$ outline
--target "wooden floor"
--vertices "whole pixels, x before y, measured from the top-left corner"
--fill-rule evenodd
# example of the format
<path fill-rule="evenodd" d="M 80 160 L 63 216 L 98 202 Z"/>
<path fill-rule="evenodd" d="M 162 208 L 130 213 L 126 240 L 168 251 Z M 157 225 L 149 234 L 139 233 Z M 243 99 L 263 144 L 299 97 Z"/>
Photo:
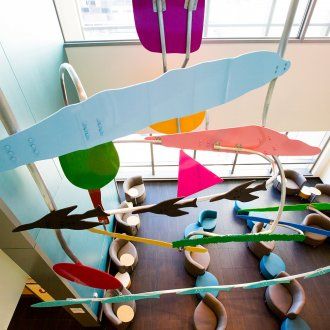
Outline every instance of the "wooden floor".
<path fill-rule="evenodd" d="M 8 330 L 78 330 L 83 329 L 77 321 L 68 313 L 61 307 L 51 308 L 32 308 L 31 305 L 40 302 L 39 298 L 32 296 L 22 296 L 15 310 L 15 312 L 9 325 Z"/>
<path fill-rule="evenodd" d="M 132 278 L 132 285 L 130 290 L 135 293 L 150 291 L 194 286 L 194 279 L 187 274 L 183 266 L 184 255 L 180 252 L 144 245 L 137 243 L 139 262 Z M 233 201 L 221 201 L 214 203 L 199 203 L 199 209 L 191 209 L 190 214 L 179 218 L 173 218 L 149 213 L 141 215 L 141 228 L 138 235 L 162 240 L 171 241 L 181 239 L 185 228 L 188 224 L 196 221 L 199 213 L 204 209 L 212 209 L 218 211 L 218 222 L 215 232 L 224 234 L 231 233 L 242 233 L 247 231 L 245 224 L 233 216 Z M 142 330 L 155 329 L 159 330 L 166 329 L 176 330 L 183 329 L 192 329 L 192 322 L 194 310 L 199 301 L 195 296 L 166 295 L 158 299 L 150 299 L 137 302 L 137 313 L 131 329 Z M 240 289 L 229 292 L 221 292 L 218 298 L 225 306 L 228 316 L 228 330 L 258 329 L 263 330 L 279 329 L 280 324 L 267 309 L 263 297 L 265 289 L 246 290 Z M 211 257 L 209 271 L 215 275 L 221 284 L 242 283 L 264 279 L 259 273 L 259 265 L 258 261 L 247 248 L 246 243 L 227 243 L 208 246 Z M 325 276 L 301 281 L 306 293 L 306 305 L 301 315 L 309 324 L 313 330 L 321 330 L 330 329 L 330 276 Z M 274 252 L 282 257 L 290 274 L 309 271 L 319 267 L 325 266 L 330 263 L 329 242 L 317 248 L 312 248 L 301 243 L 291 242 L 278 242 Z M 146 182 L 147 198 L 146 203 L 155 203 L 176 196 L 176 182 Z M 267 192 L 259 192 L 260 198 L 248 205 L 266 206 L 279 204 L 279 193 L 270 188 Z M 243 181 L 227 181 L 223 184 L 207 189 L 204 194 L 211 194 L 227 190 Z M 300 223 L 306 213 L 302 212 L 286 212 L 282 219 Z M 302 202 L 298 199 L 290 197 L 287 201 L 291 203 Z M 310 181 L 309 185 L 313 186 L 316 182 Z"/>
<path fill-rule="evenodd" d="M 183 265 L 183 254 L 174 250 L 169 250 L 135 243 L 139 256 L 139 262 L 132 278 L 131 291 L 135 293 L 149 291 L 194 286 L 194 279 L 185 272 Z M 215 232 L 220 233 L 242 233 L 247 230 L 245 224 L 234 218 L 232 201 L 222 201 L 214 203 L 199 203 L 199 209 L 191 209 L 189 215 L 177 218 L 151 214 L 141 214 L 142 225 L 138 235 L 141 236 L 170 241 L 181 239 L 186 225 L 196 221 L 199 213 L 204 209 L 212 209 L 218 211 L 218 222 Z M 194 296 L 166 295 L 158 299 L 137 301 L 137 313 L 131 329 L 138 330 L 169 330 L 192 329 L 192 321 L 194 310 L 199 300 Z M 226 308 L 228 316 L 228 330 L 258 329 L 263 330 L 280 329 L 280 324 L 267 309 L 263 299 L 264 289 L 234 290 L 230 292 L 221 292 L 219 298 Z M 228 243 L 208 246 L 211 256 L 209 271 L 215 275 L 221 284 L 230 284 L 261 280 L 258 261 L 248 250 L 245 243 Z M 74 319 L 61 308 L 43 309 L 33 309 L 29 306 L 37 300 L 21 299 L 9 328 L 11 330 L 25 329 L 37 330 L 68 329 L 73 330 L 82 328 Z M 309 323 L 313 330 L 323 330 L 330 329 L 330 276 L 301 281 L 306 293 L 306 304 L 301 316 Z M 300 243 L 288 242 L 278 242 L 274 251 L 283 258 L 287 266 L 287 271 L 291 274 L 308 271 L 330 264 L 329 242 L 315 249 Z M 154 203 L 176 196 L 176 182 L 146 182 L 147 203 Z M 259 193 L 260 198 L 250 204 L 261 206 L 276 205 L 279 201 L 279 194 L 271 189 L 267 191 Z M 243 181 L 226 180 L 223 184 L 207 189 L 204 194 L 225 191 Z M 286 212 L 282 219 L 300 223 L 305 214 L 304 212 L 294 213 Z M 295 198 L 288 198 L 288 203 L 302 202 Z M 316 182 L 312 180 L 308 184 L 312 187 Z M 101 329 L 110 329 L 105 324 Z"/>

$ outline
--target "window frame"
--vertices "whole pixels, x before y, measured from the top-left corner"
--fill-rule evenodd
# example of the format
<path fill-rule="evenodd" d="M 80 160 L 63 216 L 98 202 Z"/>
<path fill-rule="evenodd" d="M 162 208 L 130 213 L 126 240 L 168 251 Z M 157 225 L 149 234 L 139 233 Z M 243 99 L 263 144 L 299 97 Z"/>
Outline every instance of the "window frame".
<path fill-rule="evenodd" d="M 317 3 L 317 0 L 309 0 L 308 4 L 301 23 L 297 37 L 290 37 L 289 40 L 290 43 L 319 43 L 330 42 L 330 37 L 306 37 L 307 30 L 308 30 L 313 13 Z M 109 46 L 132 45 L 140 45 L 141 43 L 138 39 L 108 40 L 89 40 L 71 41 L 67 41 L 64 36 L 65 36 L 62 25 L 60 21 L 58 13 L 57 14 L 58 18 L 62 31 L 64 42 L 65 47 L 76 47 L 99 46 L 104 46 L 109 45 Z M 203 37 L 203 43 L 206 44 L 237 43 L 278 43 L 281 37 L 270 37 L 236 38 L 207 38 Z M 56 8 L 56 0 L 53 0 L 55 8 Z M 81 24 L 81 18 L 79 12 L 79 20 Z M 79 27 L 83 30 L 83 26 Z M 208 16 L 206 11 L 206 17 Z"/>

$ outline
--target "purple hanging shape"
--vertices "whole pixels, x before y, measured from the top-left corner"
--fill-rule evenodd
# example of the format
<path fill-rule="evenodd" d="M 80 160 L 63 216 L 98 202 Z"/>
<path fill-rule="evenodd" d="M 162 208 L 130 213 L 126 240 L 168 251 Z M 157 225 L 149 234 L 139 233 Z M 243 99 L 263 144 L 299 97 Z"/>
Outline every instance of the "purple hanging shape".
<path fill-rule="evenodd" d="M 192 158 L 186 154 L 183 150 L 180 150 L 179 170 L 178 175 L 178 180 L 177 197 L 184 197 L 188 196 L 224 181 L 223 179 L 219 177 Z"/>
<path fill-rule="evenodd" d="M 167 53 L 186 53 L 187 18 L 188 14 L 188 10 L 184 8 L 185 0 L 166 0 L 166 9 L 163 13 L 164 27 L 165 32 L 166 48 Z M 140 40 L 143 46 L 149 51 L 154 52 L 161 53 L 161 45 L 158 18 L 158 14 L 153 9 L 153 0 L 132 0 L 134 15 L 136 29 Z M 191 52 L 197 51 L 201 45 L 203 29 L 204 16 L 205 0 L 199 0 L 197 7 L 192 13 L 192 24 L 191 47 Z"/>

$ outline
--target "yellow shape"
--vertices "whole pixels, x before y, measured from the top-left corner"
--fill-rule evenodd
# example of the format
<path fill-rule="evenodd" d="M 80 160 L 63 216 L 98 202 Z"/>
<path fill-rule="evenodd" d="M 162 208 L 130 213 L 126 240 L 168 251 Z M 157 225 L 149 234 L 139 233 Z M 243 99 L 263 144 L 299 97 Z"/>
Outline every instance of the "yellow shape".
<path fill-rule="evenodd" d="M 199 113 L 181 118 L 179 119 L 180 123 L 181 132 L 190 132 L 197 128 L 203 121 L 205 117 L 205 112 L 199 112 Z M 172 134 L 180 132 L 179 131 L 176 118 L 157 123 L 150 126 L 153 129 L 160 133 L 168 134 Z"/>
<path fill-rule="evenodd" d="M 26 287 L 30 290 L 43 301 L 52 301 L 55 299 L 45 291 L 41 286 L 36 283 L 28 283 L 27 282 Z"/>
<path fill-rule="evenodd" d="M 129 241 L 133 241 L 142 243 L 150 245 L 158 246 L 166 248 L 174 248 L 172 244 L 172 243 L 164 241 L 157 240 L 145 238 L 144 237 L 132 236 L 129 235 L 110 232 L 103 230 L 95 228 L 90 228 L 92 229 L 87 229 L 91 232 L 98 234 L 109 236 L 113 238 L 117 238 L 122 239 Z M 195 252 L 204 253 L 208 251 L 206 248 L 197 246 L 195 247 L 186 246 L 184 249 L 190 252 Z"/>

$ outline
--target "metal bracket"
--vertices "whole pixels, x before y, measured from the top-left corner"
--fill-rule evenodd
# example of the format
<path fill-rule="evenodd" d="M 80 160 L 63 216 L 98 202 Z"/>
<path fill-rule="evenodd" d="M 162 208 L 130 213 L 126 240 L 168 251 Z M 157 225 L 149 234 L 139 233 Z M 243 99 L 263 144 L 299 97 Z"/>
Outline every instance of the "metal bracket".
<path fill-rule="evenodd" d="M 166 11 L 166 0 L 152 0 L 153 7 L 153 11 L 156 12 L 158 12 L 158 6 L 160 3 L 161 8 L 159 9 L 162 11 Z"/>
<path fill-rule="evenodd" d="M 199 0 L 185 0 L 184 8 L 187 9 L 191 10 L 195 10 L 197 9 L 198 1 Z"/>

